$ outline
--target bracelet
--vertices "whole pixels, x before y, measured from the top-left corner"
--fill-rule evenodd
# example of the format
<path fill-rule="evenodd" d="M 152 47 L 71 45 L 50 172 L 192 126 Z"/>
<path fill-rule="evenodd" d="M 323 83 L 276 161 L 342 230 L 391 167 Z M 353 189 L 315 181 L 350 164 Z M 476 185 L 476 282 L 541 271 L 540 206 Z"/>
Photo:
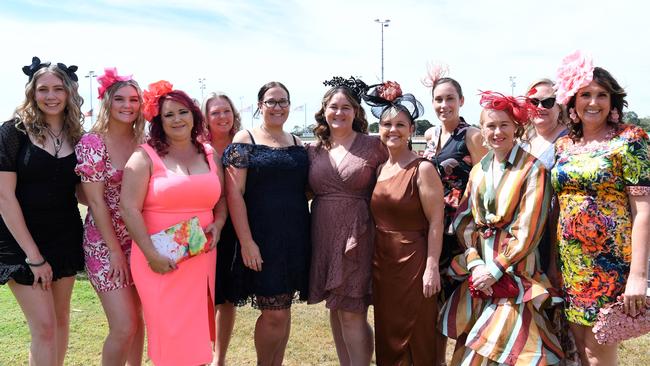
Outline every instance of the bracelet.
<path fill-rule="evenodd" d="M 25 262 L 28 266 L 33 267 L 38 267 L 42 266 L 47 262 L 45 258 L 39 263 L 31 263 L 27 257 L 25 258 Z"/>

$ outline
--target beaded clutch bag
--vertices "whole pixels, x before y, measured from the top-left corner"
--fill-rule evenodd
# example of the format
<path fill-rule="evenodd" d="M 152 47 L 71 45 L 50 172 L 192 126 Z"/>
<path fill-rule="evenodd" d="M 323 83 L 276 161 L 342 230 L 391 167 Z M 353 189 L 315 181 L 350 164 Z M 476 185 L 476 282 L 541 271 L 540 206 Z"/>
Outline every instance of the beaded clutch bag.
<path fill-rule="evenodd" d="M 193 256 L 209 251 L 210 241 L 201 227 L 198 217 L 193 217 L 188 219 L 152 235 L 151 238 L 154 246 L 159 253 L 179 263 Z"/>
<path fill-rule="evenodd" d="M 643 335 L 650 332 L 650 297 L 646 297 L 646 306 L 640 310 L 638 314 L 634 317 L 624 312 L 624 310 L 622 298 L 601 308 L 598 315 L 597 320 L 592 330 L 595 334 L 595 337 L 599 344 L 612 344 Z"/>

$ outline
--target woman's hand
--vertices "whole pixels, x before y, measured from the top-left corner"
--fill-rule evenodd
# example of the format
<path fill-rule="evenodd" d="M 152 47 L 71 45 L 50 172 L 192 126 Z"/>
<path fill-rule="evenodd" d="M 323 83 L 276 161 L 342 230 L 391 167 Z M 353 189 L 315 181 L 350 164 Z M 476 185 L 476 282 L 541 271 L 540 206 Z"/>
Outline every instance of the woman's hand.
<path fill-rule="evenodd" d="M 219 229 L 217 224 L 213 222 L 213 223 L 207 226 L 204 230 L 208 239 L 210 243 L 209 249 L 211 250 L 215 248 L 220 238 L 221 230 Z"/>
<path fill-rule="evenodd" d="M 245 266 L 253 270 L 258 272 L 262 270 L 262 265 L 263 261 L 260 253 L 259 248 L 255 242 L 253 241 L 244 244 L 243 242 L 241 245 L 241 249 L 242 259 Z"/>
<path fill-rule="evenodd" d="M 121 249 L 114 251 L 110 251 L 109 256 L 109 262 L 108 279 L 115 282 L 118 286 L 124 284 L 131 282 L 129 267 L 125 256 Z"/>
<path fill-rule="evenodd" d="M 646 299 L 647 279 L 641 276 L 635 275 L 631 273 L 628 278 L 625 290 L 623 297 L 624 311 L 628 314 L 634 317 L 639 313 L 639 311 L 647 306 Z"/>
<path fill-rule="evenodd" d="M 28 266 L 32 272 L 34 277 L 34 281 L 32 287 L 32 288 L 36 289 L 40 278 L 40 284 L 42 289 L 46 291 L 50 291 L 53 277 L 53 273 L 50 263 L 46 262 L 42 265 L 38 266 Z M 45 259 L 41 259 L 42 262 Z M 35 261 L 34 263 L 39 263 Z"/>
<path fill-rule="evenodd" d="M 150 258 L 147 258 L 149 266 L 153 271 L 160 274 L 164 274 L 171 271 L 176 269 L 177 267 L 176 263 L 172 260 L 160 254 L 156 254 Z"/>
<path fill-rule="evenodd" d="M 492 296 L 492 284 L 496 283 L 496 279 L 490 274 L 485 265 L 478 265 L 472 269 L 472 274 L 473 286 L 484 293 L 488 296 Z"/>
<path fill-rule="evenodd" d="M 436 268 L 432 269 L 426 268 L 423 277 L 423 294 L 425 298 L 429 298 L 434 294 L 439 292 L 441 287 L 439 270 Z"/>

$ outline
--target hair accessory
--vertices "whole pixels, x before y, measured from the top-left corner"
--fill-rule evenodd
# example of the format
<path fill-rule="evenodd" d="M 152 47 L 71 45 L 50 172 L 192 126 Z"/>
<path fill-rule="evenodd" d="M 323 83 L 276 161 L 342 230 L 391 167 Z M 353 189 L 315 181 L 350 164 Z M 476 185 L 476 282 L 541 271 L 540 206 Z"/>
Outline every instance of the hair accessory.
<path fill-rule="evenodd" d="M 173 85 L 167 81 L 161 79 L 160 81 L 153 83 L 148 86 L 148 90 L 143 91 L 143 108 L 142 106 L 143 115 L 147 121 L 151 121 L 158 115 L 159 111 L 159 99 L 173 90 Z"/>
<path fill-rule="evenodd" d="M 104 68 L 104 74 L 99 76 L 97 80 L 99 84 L 98 91 L 98 99 L 103 99 L 105 93 L 108 88 L 117 82 L 124 81 L 132 80 L 132 75 L 125 76 L 121 76 L 117 74 L 117 69 L 114 67 L 110 68 Z"/>
<path fill-rule="evenodd" d="M 559 103 L 566 105 L 574 94 L 581 88 L 586 86 L 592 81 L 594 68 L 591 56 L 584 54 L 581 51 L 577 50 L 563 58 L 561 66 L 557 69 L 556 79 L 557 81 L 556 86 L 557 90 L 556 95 L 558 99 Z"/>
<path fill-rule="evenodd" d="M 28 81 L 31 81 L 34 75 L 39 69 L 50 66 L 50 62 L 48 62 L 42 63 L 39 57 L 33 56 L 31 65 L 23 66 L 22 70 L 24 74 L 28 76 L 29 77 Z"/>
<path fill-rule="evenodd" d="M 620 116 L 618 110 L 615 108 L 613 108 L 610 112 L 609 116 L 609 120 L 614 123 L 618 123 L 620 119 Z"/>
<path fill-rule="evenodd" d="M 433 88 L 440 79 L 444 77 L 449 73 L 449 69 L 447 65 L 439 64 L 434 64 L 428 61 L 427 66 L 427 74 L 421 81 L 424 86 L 429 88 Z"/>
<path fill-rule="evenodd" d="M 371 108 L 371 113 L 379 120 L 386 109 L 393 108 L 406 112 L 410 117 L 414 121 L 422 115 L 424 111 L 422 104 L 411 94 L 403 94 L 400 85 L 396 82 L 392 81 L 388 81 L 384 83 L 370 86 L 373 90 L 362 97 Z"/>
<path fill-rule="evenodd" d="M 483 108 L 492 110 L 503 111 L 507 113 L 512 118 L 514 122 L 522 126 L 526 125 L 530 118 L 537 116 L 539 112 L 536 106 L 529 102 L 526 97 L 518 97 L 506 96 L 500 93 L 491 91 L 480 91 L 479 95 L 481 96 L 480 104 Z"/>
<path fill-rule="evenodd" d="M 535 94 L 536 92 L 537 94 L 537 89 L 534 87 L 530 89 L 526 95 L 527 97 L 531 97 L 530 96 Z"/>
<path fill-rule="evenodd" d="M 572 122 L 576 123 L 578 122 L 578 118 L 574 108 L 570 108 L 569 111 L 569 117 L 572 121 Z"/>
<path fill-rule="evenodd" d="M 324 81 L 323 85 L 327 86 L 331 86 L 332 88 L 343 87 L 349 88 L 355 96 L 357 102 L 361 102 L 361 100 L 366 93 L 369 89 L 369 87 L 366 83 L 361 80 L 351 76 L 350 78 L 346 79 L 342 77 L 337 76 L 332 78 L 331 80 Z"/>
<path fill-rule="evenodd" d="M 78 78 L 76 74 L 77 69 L 79 68 L 75 65 L 73 65 L 69 66 L 69 67 L 62 63 L 57 63 L 57 67 L 63 71 L 67 74 L 69 78 L 76 82 L 78 82 Z"/>

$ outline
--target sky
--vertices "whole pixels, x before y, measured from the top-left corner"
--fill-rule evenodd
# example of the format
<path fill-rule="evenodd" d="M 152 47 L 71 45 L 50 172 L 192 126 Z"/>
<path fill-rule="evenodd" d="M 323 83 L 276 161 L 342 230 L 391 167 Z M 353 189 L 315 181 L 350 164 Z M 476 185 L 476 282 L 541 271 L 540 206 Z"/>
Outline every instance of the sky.
<path fill-rule="evenodd" d="M 335 76 L 356 76 L 371 85 L 381 80 L 381 26 L 375 19 L 390 19 L 389 26 L 384 28 L 384 79 L 400 82 L 403 91 L 413 93 L 425 106 L 425 119 L 438 124 L 431 105 L 430 90 L 420 84 L 428 62 L 448 65 L 450 75 L 462 84 L 465 100 L 461 113 L 470 123 L 476 123 L 480 112 L 478 90 L 491 90 L 512 94 L 511 76 L 515 78 L 514 95 L 524 94 L 529 83 L 541 77 L 553 78 L 562 58 L 577 49 L 593 55 L 595 65 L 608 69 L 628 92 L 629 108 L 641 117 L 650 116 L 650 31 L 647 26 L 650 5 L 646 1 L 560 0 L 531 1 L 521 0 L 399 0 L 225 0 L 203 1 L 143 0 L 29 1 L 2 0 L 0 4 L 0 81 L 0 118 L 9 119 L 23 98 L 27 78 L 21 71 L 22 66 L 30 64 L 32 55 L 44 60 L 77 65 L 84 112 L 98 105 L 96 80 L 92 80 L 92 99 L 89 70 L 101 75 L 104 67 L 117 67 L 120 74 L 132 74 L 144 89 L 150 83 L 163 79 L 201 101 L 200 77 L 205 79 L 204 93 L 222 91 L 229 95 L 240 110 L 255 103 L 259 88 L 268 81 L 276 80 L 285 83 L 291 94 L 292 109 L 285 130 L 311 123 L 327 88 L 321 82 Z M 242 112 L 242 124 L 247 128 L 251 127 L 252 113 Z M 376 121 L 369 113 L 369 123 Z"/>

